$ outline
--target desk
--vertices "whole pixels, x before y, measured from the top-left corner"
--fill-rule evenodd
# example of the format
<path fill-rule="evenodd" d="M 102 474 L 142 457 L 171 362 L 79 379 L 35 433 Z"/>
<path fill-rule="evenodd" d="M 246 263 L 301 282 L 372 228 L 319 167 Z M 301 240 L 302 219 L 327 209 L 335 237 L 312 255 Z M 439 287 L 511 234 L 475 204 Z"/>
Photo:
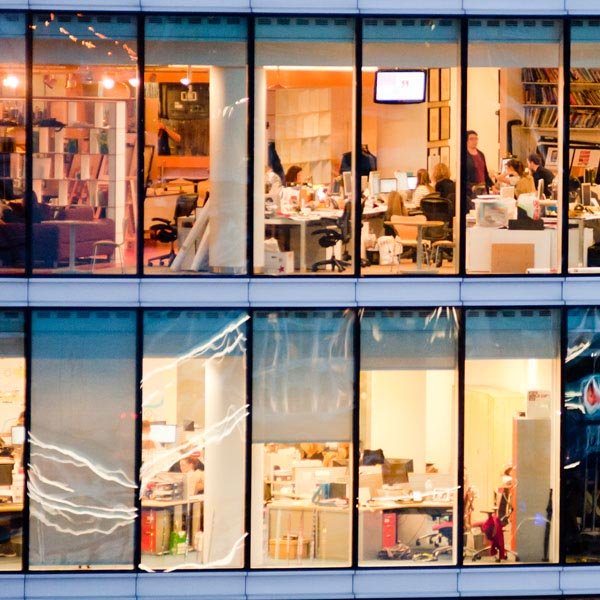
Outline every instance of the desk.
<path fill-rule="evenodd" d="M 390 522 L 394 530 L 390 533 L 387 529 L 388 522 L 384 523 L 386 515 L 391 513 L 395 515 L 424 514 L 429 516 L 433 520 L 453 511 L 453 502 L 432 501 L 416 502 L 370 502 L 366 505 L 359 506 L 359 561 L 366 561 L 377 560 L 379 552 L 384 546 L 388 547 L 400 542 L 410 545 L 413 540 L 403 536 L 400 524 L 396 518 Z M 420 529 L 411 528 L 411 534 L 415 539 L 421 533 Z"/>
<path fill-rule="evenodd" d="M 204 494 L 190 496 L 186 499 L 168 500 L 162 500 L 142 499 L 142 551 L 147 553 L 160 554 L 165 554 L 169 552 L 169 539 L 175 523 L 183 524 L 183 518 L 185 517 L 185 529 L 188 542 L 186 552 L 193 546 L 195 533 L 202 530 L 202 517 L 201 510 L 204 500 Z M 189 517 L 191 507 L 191 520 Z"/>
<path fill-rule="evenodd" d="M 600 214 L 595 214 L 587 213 L 579 217 L 569 217 L 569 224 L 576 224 L 578 231 L 578 242 L 577 247 L 578 251 L 577 260 L 577 266 L 582 267 L 587 266 L 587 258 L 585 255 L 585 228 L 587 223 L 600 220 Z"/>
<path fill-rule="evenodd" d="M 4 502 L 0 504 L 0 513 L 4 513 L 21 512 L 23 511 L 23 503 L 15 502 Z"/>
<path fill-rule="evenodd" d="M 557 230 L 553 228 L 548 228 L 541 230 L 514 230 L 474 226 L 467 229 L 466 266 L 467 272 L 478 272 L 487 273 L 492 272 L 492 244 L 530 244 L 534 246 L 534 261 L 533 268 L 549 270 L 556 267 L 556 240 Z"/>
<path fill-rule="evenodd" d="M 442 227 L 445 223 L 442 221 L 430 221 L 420 220 L 410 217 L 398 217 L 393 221 L 386 221 L 385 224 L 394 227 L 394 225 L 406 225 L 418 228 L 417 229 L 417 246 L 416 271 L 426 271 L 430 273 L 437 272 L 437 269 L 430 269 L 428 264 L 426 268 L 423 267 L 423 229 L 430 227 Z"/>

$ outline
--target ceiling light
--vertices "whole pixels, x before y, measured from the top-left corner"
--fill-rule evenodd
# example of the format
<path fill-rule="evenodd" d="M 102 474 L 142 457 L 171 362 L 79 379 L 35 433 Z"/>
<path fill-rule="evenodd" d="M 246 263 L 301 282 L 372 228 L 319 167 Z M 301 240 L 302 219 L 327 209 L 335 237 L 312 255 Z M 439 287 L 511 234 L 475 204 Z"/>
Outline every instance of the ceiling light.
<path fill-rule="evenodd" d="M 186 76 L 181 78 L 180 81 L 182 85 L 187 87 L 191 85 L 192 81 L 192 72 L 191 65 L 188 65 L 187 70 L 187 74 Z"/>
<path fill-rule="evenodd" d="M 113 78 L 108 76 L 104 76 L 101 82 L 103 87 L 108 90 L 110 90 L 114 88 L 115 84 L 115 82 Z"/>
<path fill-rule="evenodd" d="M 3 85 L 9 88 L 16 89 L 19 83 L 19 80 L 17 76 L 13 75 L 8 75 L 4 78 L 3 83 Z"/>
<path fill-rule="evenodd" d="M 128 79 L 130 86 L 134 87 L 138 87 L 140 83 L 139 77 L 135 76 Z"/>

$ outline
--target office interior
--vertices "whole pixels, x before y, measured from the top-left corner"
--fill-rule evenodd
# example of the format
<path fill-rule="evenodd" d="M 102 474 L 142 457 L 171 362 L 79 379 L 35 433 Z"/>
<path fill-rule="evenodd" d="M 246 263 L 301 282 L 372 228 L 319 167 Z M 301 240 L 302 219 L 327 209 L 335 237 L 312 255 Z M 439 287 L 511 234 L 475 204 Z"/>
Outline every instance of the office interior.
<path fill-rule="evenodd" d="M 598 377 L 597 373 L 598 311 L 595 307 L 471 309 L 440 307 L 423 309 L 309 310 L 204 311 L 200 310 L 64 310 L 2 311 L 1 375 L 3 383 L 2 477 L 11 475 L 11 483 L 0 483 L 0 570 L 67 570 L 296 569 L 300 568 L 481 566 L 558 563 L 598 562 L 596 501 L 599 466 L 597 440 Z M 25 360 L 25 320 L 31 320 L 31 357 Z M 30 372 L 31 399 L 25 408 L 25 372 Z M 28 448 L 29 462 L 25 474 L 17 463 Z M 26 410 L 30 416 L 26 443 L 21 424 Z M 28 527 L 29 547 L 23 549 L 21 527 Z M 141 387 L 142 410 L 136 414 L 136 390 Z M 138 487 L 135 472 L 136 456 L 141 457 Z M 25 476 L 29 510 L 23 513 Z M 252 336 L 251 357 L 245 341 Z M 251 439 L 247 439 L 251 404 Z M 246 370 L 253 384 L 246 389 Z"/>
<path fill-rule="evenodd" d="M 244 274 L 250 258 L 254 274 L 430 275 L 459 274 L 458 251 L 465 244 L 465 275 L 559 273 L 566 253 L 568 273 L 593 273 L 597 265 L 597 184 L 600 153 L 595 134 L 598 74 L 595 30 L 590 20 L 573 21 L 520 19 L 469 19 L 466 97 L 461 99 L 459 19 L 363 19 L 362 65 L 356 65 L 353 19 L 313 19 L 309 29 L 295 20 L 258 18 L 250 41 L 247 18 L 144 17 L 144 106 L 140 106 L 136 18 L 111 19 L 68 14 L 34 14 L 31 141 L 26 140 L 27 88 L 23 14 L 4 17 L 3 51 L 6 57 L 2 81 L 3 192 L 0 255 L 2 273 L 46 275 L 145 275 Z M 424 101 L 416 103 L 375 102 L 377 72 L 391 70 L 425 72 Z M 463 130 L 476 130 L 490 177 L 488 185 L 460 180 Z M 248 94 L 250 77 L 254 84 L 254 169 L 250 183 L 247 166 Z M 535 153 L 551 175 L 544 189 L 531 189 L 529 155 Z M 564 26 L 571 31 L 569 99 L 563 97 L 564 70 L 561 55 Z M 357 135 L 354 92 L 361 77 L 361 157 L 351 157 Z M 439 163 L 446 166 L 453 193 L 446 188 L 440 202 L 435 172 Z M 513 158 L 526 169 L 518 185 L 505 164 Z M 417 191 L 414 177 L 425 169 L 431 182 Z M 253 44 L 255 72 L 247 72 L 248 45 Z M 142 109 L 145 121 L 143 149 L 137 127 Z M 248 210 L 252 210 L 252 243 L 247 243 Z M 25 222 L 34 220 L 29 254 Z M 467 103 L 467 122 L 460 124 L 461 102 Z M 569 153 L 563 157 L 563 137 L 569 131 Z M 562 107 L 569 101 L 569 122 L 563 122 Z M 141 237 L 143 264 L 138 264 L 137 242 Z M 569 182 L 562 182 L 562 165 L 568 165 Z M 252 185 L 253 207 L 247 207 L 248 185 Z M 561 221 L 567 220 L 567 238 L 562 240 Z M 422 192 L 435 194 L 421 204 Z M 277 173 L 268 165 L 277 156 Z"/>

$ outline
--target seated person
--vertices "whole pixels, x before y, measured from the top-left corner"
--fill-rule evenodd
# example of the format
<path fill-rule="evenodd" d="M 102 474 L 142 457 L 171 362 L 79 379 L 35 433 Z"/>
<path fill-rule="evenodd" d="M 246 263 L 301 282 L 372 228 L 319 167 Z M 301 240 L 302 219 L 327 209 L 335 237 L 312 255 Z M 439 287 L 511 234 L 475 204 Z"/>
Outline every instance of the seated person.
<path fill-rule="evenodd" d="M 288 169 L 285 175 L 285 182 L 287 186 L 293 186 L 302 182 L 298 182 L 298 176 L 302 169 L 299 165 L 291 165 Z"/>
<path fill-rule="evenodd" d="M 417 172 L 417 186 L 414 191 L 412 197 L 412 204 L 419 207 L 421 199 L 425 196 L 434 192 L 429 175 L 426 169 L 419 169 Z"/>
<path fill-rule="evenodd" d="M 533 153 L 527 157 L 528 168 L 533 177 L 534 182 L 537 190 L 538 181 L 543 180 L 544 182 L 544 194 L 546 198 L 550 198 L 552 195 L 551 185 L 554 179 L 553 173 L 542 165 L 542 158 L 539 154 Z"/>
<path fill-rule="evenodd" d="M 515 197 L 517 198 L 523 193 L 528 193 L 535 192 L 535 186 L 533 178 L 529 174 L 525 172 L 524 166 L 520 160 L 516 159 L 511 159 L 506 163 L 504 172 L 498 175 L 496 179 L 496 188 L 500 189 L 505 186 L 514 186 L 515 190 Z"/>
<path fill-rule="evenodd" d="M 369 176 L 369 172 L 377 170 L 377 158 L 369 151 L 368 147 L 365 143 L 362 147 L 362 151 L 358 161 L 357 168 L 359 176 Z M 340 169 L 340 173 L 351 171 L 352 161 L 352 152 L 347 152 L 342 155 Z"/>
<path fill-rule="evenodd" d="M 179 464 L 179 468 L 182 473 L 190 474 L 188 476 L 191 481 L 190 493 L 194 495 L 200 494 L 204 492 L 204 464 L 198 459 L 192 456 L 181 458 Z"/>
<path fill-rule="evenodd" d="M 396 191 L 393 191 L 388 193 L 387 203 L 388 207 L 387 218 L 390 219 L 393 215 L 404 216 L 408 216 L 409 213 L 404 201 L 404 199 L 401 193 Z"/>
<path fill-rule="evenodd" d="M 435 183 L 435 191 L 439 193 L 442 198 L 454 200 L 455 194 L 455 182 L 450 177 L 450 170 L 446 164 L 440 162 L 434 166 L 432 174 L 433 180 Z"/>

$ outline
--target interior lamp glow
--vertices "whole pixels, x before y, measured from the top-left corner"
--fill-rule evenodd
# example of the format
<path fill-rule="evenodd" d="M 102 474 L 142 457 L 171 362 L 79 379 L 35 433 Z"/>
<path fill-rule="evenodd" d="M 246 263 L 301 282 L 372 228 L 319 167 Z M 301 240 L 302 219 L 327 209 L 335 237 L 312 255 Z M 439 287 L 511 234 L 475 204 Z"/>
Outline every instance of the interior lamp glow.
<path fill-rule="evenodd" d="M 184 86 L 189 87 L 192 82 L 192 75 L 191 66 L 187 66 L 187 74 L 184 78 L 183 76 L 180 80 L 180 83 Z"/>
<path fill-rule="evenodd" d="M 114 88 L 115 84 L 115 82 L 113 78 L 108 76 L 104 76 L 102 80 L 102 84 L 105 89 L 110 90 Z"/>
<path fill-rule="evenodd" d="M 12 89 L 16 89 L 19 83 L 19 80 L 17 76 L 13 75 L 7 75 L 3 80 L 3 82 L 2 82 L 4 86 Z"/>
<path fill-rule="evenodd" d="M 139 78 L 134 76 L 134 77 L 129 78 L 128 83 L 129 81 L 130 86 L 134 87 L 138 87 L 140 83 L 140 82 Z"/>

